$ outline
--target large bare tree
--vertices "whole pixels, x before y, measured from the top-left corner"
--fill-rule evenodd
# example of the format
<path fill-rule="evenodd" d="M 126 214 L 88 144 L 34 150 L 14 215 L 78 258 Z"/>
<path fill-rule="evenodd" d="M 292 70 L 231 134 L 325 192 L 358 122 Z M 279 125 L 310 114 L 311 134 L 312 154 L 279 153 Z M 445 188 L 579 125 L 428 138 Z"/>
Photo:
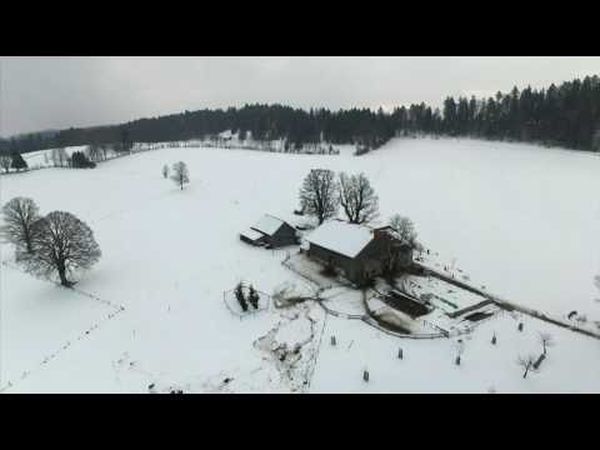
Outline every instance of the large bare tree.
<path fill-rule="evenodd" d="M 171 178 L 175 183 L 179 185 L 181 190 L 183 190 L 185 184 L 189 184 L 189 174 L 186 163 L 179 161 L 181 162 L 174 163 L 172 167 L 172 173 Z"/>
<path fill-rule="evenodd" d="M 327 219 L 333 217 L 337 214 L 338 204 L 338 185 L 335 179 L 335 174 L 331 170 L 323 169 L 312 169 L 305 178 L 300 191 L 300 200 L 303 211 L 308 214 L 316 216 L 318 221 L 320 225 Z"/>
<path fill-rule="evenodd" d="M 369 181 L 363 173 L 356 175 L 348 175 L 342 172 L 340 175 L 340 202 L 350 223 L 362 224 L 373 220 L 378 214 L 378 198 Z"/>
<path fill-rule="evenodd" d="M 39 210 L 33 199 L 22 197 L 15 197 L 4 205 L 2 209 L 4 224 L 1 229 L 1 233 L 4 239 L 12 243 L 16 246 L 18 251 L 24 249 L 28 253 L 32 253 L 32 242 L 34 235 L 35 229 L 33 225 L 39 218 Z"/>
<path fill-rule="evenodd" d="M 26 270 L 34 274 L 49 277 L 57 275 L 62 285 L 69 287 L 75 283 L 67 278 L 77 270 L 89 268 L 98 261 L 101 256 L 101 251 L 89 226 L 72 214 L 64 211 L 54 211 L 34 223 L 34 235 L 32 243 L 33 252 L 25 261 Z"/>

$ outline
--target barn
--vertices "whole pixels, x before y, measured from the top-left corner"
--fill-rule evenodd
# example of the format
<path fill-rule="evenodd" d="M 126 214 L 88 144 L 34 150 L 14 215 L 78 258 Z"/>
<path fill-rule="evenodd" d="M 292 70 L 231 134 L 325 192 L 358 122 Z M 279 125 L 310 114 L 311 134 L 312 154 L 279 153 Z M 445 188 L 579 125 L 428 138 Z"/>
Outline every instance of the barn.
<path fill-rule="evenodd" d="M 298 244 L 298 238 L 295 228 L 285 221 L 269 214 L 265 214 L 257 223 L 241 233 L 240 234 L 240 239 L 247 243 L 258 246 L 264 246 L 268 248 L 275 248 L 290 245 Z"/>
<path fill-rule="evenodd" d="M 307 256 L 323 264 L 332 266 L 342 273 L 347 279 L 356 284 L 361 284 L 373 277 L 382 275 L 393 259 L 397 262 L 396 268 L 408 267 L 412 263 L 413 249 L 399 241 L 390 227 L 373 228 L 363 225 L 352 224 L 337 220 L 333 220 L 323 224 L 305 238 L 309 246 L 305 249 Z"/>

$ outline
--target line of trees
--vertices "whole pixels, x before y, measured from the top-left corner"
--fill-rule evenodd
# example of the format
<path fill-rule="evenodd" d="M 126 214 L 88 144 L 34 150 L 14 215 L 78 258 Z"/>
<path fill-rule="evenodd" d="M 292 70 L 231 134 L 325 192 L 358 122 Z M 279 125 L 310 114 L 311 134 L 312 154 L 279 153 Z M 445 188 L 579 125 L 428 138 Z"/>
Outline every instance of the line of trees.
<path fill-rule="evenodd" d="M 302 213 L 313 216 L 317 219 L 319 225 L 328 220 L 338 216 L 339 207 L 341 206 L 348 222 L 354 224 L 366 224 L 371 222 L 379 216 L 378 197 L 365 174 L 361 173 L 352 175 L 340 171 L 338 179 L 332 170 L 326 169 L 312 169 L 306 176 L 300 189 L 299 196 Z M 409 218 L 396 214 L 389 220 L 388 224 L 395 233 L 394 237 L 403 243 L 413 248 L 420 248 L 414 225 Z"/>
<path fill-rule="evenodd" d="M 37 133 L 0 140 L 0 152 L 8 153 L 15 152 L 22 153 L 49 148 L 80 145 L 112 145 L 117 152 L 129 152 L 134 142 L 159 142 L 207 138 L 229 129 L 243 138 L 250 137 L 258 141 L 284 139 L 288 149 L 324 142 L 339 144 L 355 144 L 360 154 L 382 145 L 393 136 L 420 133 L 455 136 L 470 136 L 490 139 L 530 141 L 585 150 L 600 150 L 600 77 L 593 75 L 540 89 L 533 89 L 529 86 L 520 91 L 516 86 L 508 93 L 499 92 L 490 98 L 446 97 L 441 110 L 422 103 L 399 107 L 390 112 L 385 112 L 380 108 L 376 111 L 366 108 L 331 111 L 325 108 L 305 110 L 281 105 L 252 104 L 237 108 L 189 111 L 183 113 L 136 120 L 121 125 L 86 128 L 74 128 L 53 132 Z"/>

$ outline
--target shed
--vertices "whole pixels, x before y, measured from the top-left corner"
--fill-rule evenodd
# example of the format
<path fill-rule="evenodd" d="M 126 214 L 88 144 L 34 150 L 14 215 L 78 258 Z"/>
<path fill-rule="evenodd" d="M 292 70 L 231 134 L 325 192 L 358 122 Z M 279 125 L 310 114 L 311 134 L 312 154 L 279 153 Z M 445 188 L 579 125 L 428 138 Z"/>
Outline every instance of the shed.
<path fill-rule="evenodd" d="M 290 245 L 298 244 L 298 239 L 295 228 L 285 221 L 279 218 L 269 214 L 265 214 L 252 226 L 240 234 L 240 239 L 245 242 L 252 244 L 252 245 L 265 246 L 269 248 L 275 248 Z"/>

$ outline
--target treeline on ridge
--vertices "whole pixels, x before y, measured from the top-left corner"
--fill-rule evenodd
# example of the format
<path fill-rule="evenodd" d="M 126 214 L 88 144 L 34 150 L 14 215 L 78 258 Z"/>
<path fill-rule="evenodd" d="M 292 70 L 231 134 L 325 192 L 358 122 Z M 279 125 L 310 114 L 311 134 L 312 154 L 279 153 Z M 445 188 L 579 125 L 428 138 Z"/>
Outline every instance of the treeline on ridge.
<path fill-rule="evenodd" d="M 466 136 L 498 140 L 512 140 L 562 146 L 574 149 L 600 151 L 600 78 L 594 75 L 541 89 L 526 88 L 521 91 L 516 87 L 509 93 L 499 93 L 489 98 L 446 97 L 441 110 L 422 103 L 399 107 L 390 112 L 374 111 L 367 108 L 331 111 L 325 108 L 305 110 L 281 105 L 246 105 L 240 108 L 201 110 L 138 120 L 119 125 L 84 128 L 72 128 L 52 133 L 37 133 L 0 140 L 0 151 L 24 153 L 49 148 L 94 144 L 115 144 L 127 147 L 133 142 L 163 142 L 205 138 L 230 129 L 242 138 L 251 137 L 255 140 L 271 140 L 284 139 L 291 148 L 325 141 L 334 144 L 353 144 L 369 149 L 378 147 L 394 136 L 418 133 L 452 136 Z"/>

